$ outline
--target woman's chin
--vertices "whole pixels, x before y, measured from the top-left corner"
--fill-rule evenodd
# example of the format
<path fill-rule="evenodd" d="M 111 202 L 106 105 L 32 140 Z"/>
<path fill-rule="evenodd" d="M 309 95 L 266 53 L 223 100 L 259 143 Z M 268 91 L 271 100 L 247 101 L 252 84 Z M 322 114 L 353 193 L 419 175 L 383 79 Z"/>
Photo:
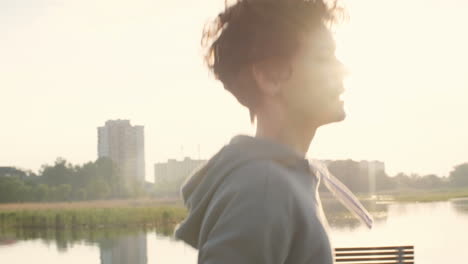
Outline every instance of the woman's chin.
<path fill-rule="evenodd" d="M 330 114 L 327 119 L 326 121 L 325 119 L 324 125 L 326 124 L 340 122 L 346 119 L 346 113 L 343 106 L 340 107 L 331 113 Z"/>

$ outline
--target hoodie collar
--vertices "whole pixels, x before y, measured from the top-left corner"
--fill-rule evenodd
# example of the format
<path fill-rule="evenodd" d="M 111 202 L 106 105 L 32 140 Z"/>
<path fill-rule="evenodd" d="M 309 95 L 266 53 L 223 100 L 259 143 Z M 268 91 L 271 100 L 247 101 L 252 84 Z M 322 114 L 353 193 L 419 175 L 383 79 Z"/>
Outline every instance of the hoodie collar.
<path fill-rule="evenodd" d="M 252 155 L 252 158 L 265 158 L 272 159 L 281 164 L 287 167 L 292 168 L 303 170 L 305 172 L 310 172 L 309 161 L 300 155 L 290 147 L 286 145 L 266 138 L 258 137 L 254 137 L 246 135 L 237 135 L 230 141 L 230 145 L 242 149 L 246 155 Z"/>

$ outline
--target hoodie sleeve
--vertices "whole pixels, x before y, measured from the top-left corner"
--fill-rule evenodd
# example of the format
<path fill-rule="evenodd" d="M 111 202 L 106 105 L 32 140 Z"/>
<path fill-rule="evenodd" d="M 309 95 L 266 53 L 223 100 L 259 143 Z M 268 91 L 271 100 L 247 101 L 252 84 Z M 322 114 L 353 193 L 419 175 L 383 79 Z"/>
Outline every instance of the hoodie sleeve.
<path fill-rule="evenodd" d="M 206 223 L 212 223 L 204 227 L 206 234 L 206 238 L 199 246 L 199 264 L 236 264 L 240 263 L 249 264 L 280 264 L 284 263 L 289 253 L 293 239 L 294 217 L 291 211 L 293 207 L 291 203 L 290 192 L 283 175 L 278 175 L 277 170 L 272 169 L 271 163 L 256 163 L 246 166 L 236 170 L 215 195 L 212 201 L 211 209 L 205 217 Z M 210 212 L 218 212 L 211 215 Z"/>

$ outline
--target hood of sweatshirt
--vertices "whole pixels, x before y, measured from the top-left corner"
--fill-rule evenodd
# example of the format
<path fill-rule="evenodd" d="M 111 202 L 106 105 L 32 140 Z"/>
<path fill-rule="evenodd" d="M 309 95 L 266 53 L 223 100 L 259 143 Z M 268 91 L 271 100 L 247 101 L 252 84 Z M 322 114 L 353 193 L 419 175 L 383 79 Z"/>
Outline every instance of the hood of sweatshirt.
<path fill-rule="evenodd" d="M 193 175 L 187 179 L 181 190 L 184 203 L 189 212 L 187 218 L 176 228 L 175 235 L 176 238 L 184 241 L 193 247 L 198 249 L 198 242 L 202 223 L 209 204 L 218 188 L 224 180 L 232 171 L 248 162 L 258 160 L 270 160 L 278 163 L 284 166 L 309 174 L 310 172 L 308 161 L 295 152 L 290 147 L 272 141 L 267 139 L 259 138 L 244 135 L 240 135 L 235 137 L 205 164 L 195 171 Z"/>

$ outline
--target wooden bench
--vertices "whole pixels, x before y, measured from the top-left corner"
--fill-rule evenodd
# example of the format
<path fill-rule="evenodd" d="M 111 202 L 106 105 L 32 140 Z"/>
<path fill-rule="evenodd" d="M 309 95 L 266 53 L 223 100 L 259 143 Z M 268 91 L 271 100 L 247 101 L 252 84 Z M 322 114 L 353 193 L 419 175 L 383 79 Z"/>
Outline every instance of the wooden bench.
<path fill-rule="evenodd" d="M 414 264 L 414 246 L 387 246 L 385 247 L 362 247 L 340 248 L 335 248 L 335 259 L 336 263 L 369 264 Z"/>

